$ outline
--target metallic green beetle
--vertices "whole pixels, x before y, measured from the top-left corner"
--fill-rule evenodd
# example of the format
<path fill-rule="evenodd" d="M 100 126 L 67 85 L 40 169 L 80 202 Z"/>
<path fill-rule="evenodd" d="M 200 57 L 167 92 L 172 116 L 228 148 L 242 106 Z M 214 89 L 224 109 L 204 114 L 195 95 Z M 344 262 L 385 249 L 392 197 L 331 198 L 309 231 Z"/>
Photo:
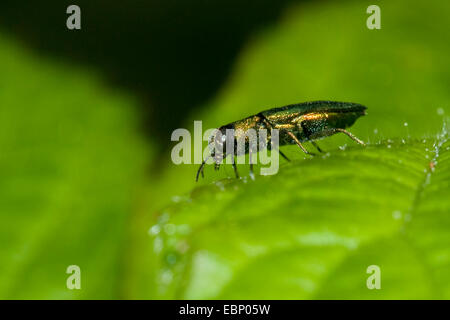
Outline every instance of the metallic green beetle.
<path fill-rule="evenodd" d="M 341 132 L 345 134 L 353 140 L 362 145 L 365 143 L 344 129 L 350 126 L 361 116 L 365 115 L 366 107 L 360 104 L 347 102 L 323 101 L 314 101 L 289 105 L 282 107 L 270 109 L 244 119 L 233 122 L 218 128 L 218 135 L 211 137 L 211 142 L 215 139 L 216 142 L 223 144 L 227 143 L 226 129 L 234 129 L 236 133 L 233 138 L 234 145 L 239 138 L 239 132 L 244 133 L 251 129 L 259 130 L 264 129 L 268 130 L 273 129 L 279 130 L 279 145 L 296 144 L 300 147 L 303 152 L 309 155 L 314 155 L 305 148 L 301 142 L 310 141 L 319 152 L 323 152 L 319 147 L 314 140 L 316 140 Z M 216 154 L 212 149 L 210 157 L 215 159 L 215 170 L 219 169 L 220 162 L 231 153 Z M 239 177 L 234 159 L 234 156 L 242 155 L 234 151 L 232 158 L 232 162 L 236 177 Z M 205 159 L 200 166 L 197 172 L 196 182 L 201 172 L 203 177 L 203 170 L 207 159 Z M 267 148 L 270 149 L 270 136 L 267 137 Z M 278 151 L 286 160 L 290 160 L 279 150 Z M 250 162 L 250 172 L 253 173 L 253 166 Z M 249 153 L 249 148 L 246 147 L 244 154 Z"/>

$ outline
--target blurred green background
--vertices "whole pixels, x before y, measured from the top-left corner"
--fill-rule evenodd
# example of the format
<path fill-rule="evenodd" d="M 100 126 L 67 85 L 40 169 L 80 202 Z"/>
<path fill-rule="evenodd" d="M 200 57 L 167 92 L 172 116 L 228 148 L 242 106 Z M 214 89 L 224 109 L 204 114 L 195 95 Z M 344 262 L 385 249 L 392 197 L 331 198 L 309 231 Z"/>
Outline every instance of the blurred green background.
<path fill-rule="evenodd" d="M 135 1 L 128 2 L 80 1 L 83 29 L 69 32 L 65 26 L 67 2 L 51 1 L 30 5 L 3 0 L 0 13 L 0 299 L 212 299 L 217 298 L 260 299 L 448 299 L 450 295 L 450 145 L 446 128 L 450 105 L 450 43 L 450 5 L 441 1 L 261 1 Z M 350 130 L 369 144 L 364 149 L 343 136 L 334 136 L 319 143 L 329 153 L 309 160 L 292 145 L 282 150 L 294 161 L 282 164 L 278 175 L 248 180 L 246 166 L 238 167 L 244 178 L 235 181 L 232 170 L 227 164 L 218 172 L 207 166 L 204 179 L 195 185 L 196 165 L 174 165 L 170 159 L 172 129 L 180 127 L 193 128 L 193 120 L 203 120 L 203 129 L 217 127 L 268 108 L 312 100 L 354 101 L 368 106 L 368 115 L 357 122 Z M 381 7 L 381 30 L 368 30 L 366 8 L 373 3 Z M 367 290 L 367 266 L 378 265 L 381 269 L 381 290 Z M 68 290 L 66 284 L 68 265 L 81 267 L 81 290 Z"/>

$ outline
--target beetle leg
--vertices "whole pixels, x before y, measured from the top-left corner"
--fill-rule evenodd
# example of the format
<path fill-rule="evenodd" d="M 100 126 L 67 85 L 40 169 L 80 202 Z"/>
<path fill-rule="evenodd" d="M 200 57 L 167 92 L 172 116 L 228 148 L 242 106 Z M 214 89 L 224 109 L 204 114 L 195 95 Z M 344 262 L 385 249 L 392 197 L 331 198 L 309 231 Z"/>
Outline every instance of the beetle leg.
<path fill-rule="evenodd" d="M 315 141 L 311 140 L 310 141 L 313 145 L 319 152 L 324 153 L 324 152 L 318 145 Z"/>
<path fill-rule="evenodd" d="M 290 159 L 283 153 L 277 148 L 277 150 L 280 154 L 285 160 L 290 161 Z"/>
<path fill-rule="evenodd" d="M 276 148 L 275 148 L 284 159 L 289 162 L 291 160 L 282 152 L 281 151 L 277 146 Z M 260 115 L 263 119 L 263 122 L 269 127 L 270 127 L 272 130 L 273 126 L 262 114 Z"/>
<path fill-rule="evenodd" d="M 198 180 L 200 172 L 202 176 L 202 178 L 204 178 L 204 174 L 203 170 L 206 163 L 206 160 L 203 160 L 202 163 L 199 168 L 196 175 L 196 183 Z"/>
<path fill-rule="evenodd" d="M 316 154 L 310 152 L 306 149 L 292 132 L 288 131 L 286 131 L 289 136 L 293 139 L 305 154 L 312 155 L 312 156 Z M 273 126 L 265 117 L 263 118 L 265 123 L 272 128 L 273 128 Z M 289 161 L 289 159 L 279 150 L 278 150 L 283 157 L 287 160 Z"/>
<path fill-rule="evenodd" d="M 286 131 L 288 135 L 292 138 L 305 154 L 311 155 L 315 155 L 315 154 L 308 151 L 301 143 L 293 133 L 289 131 Z"/>
<path fill-rule="evenodd" d="M 235 173 L 236 178 L 239 178 L 239 173 L 238 175 L 237 167 L 235 162 L 234 157 L 235 156 L 231 155 L 232 159 L 231 157 L 232 161 L 232 165 Z"/>
<path fill-rule="evenodd" d="M 350 138 L 359 144 L 365 146 L 365 143 L 361 140 L 355 136 L 353 134 L 349 132 L 344 129 L 339 128 L 335 128 L 334 131 L 341 132 L 345 134 Z"/>
<path fill-rule="evenodd" d="M 275 149 L 275 150 L 279 152 L 279 153 L 286 161 L 290 162 L 290 159 L 277 147 L 273 149 Z"/>

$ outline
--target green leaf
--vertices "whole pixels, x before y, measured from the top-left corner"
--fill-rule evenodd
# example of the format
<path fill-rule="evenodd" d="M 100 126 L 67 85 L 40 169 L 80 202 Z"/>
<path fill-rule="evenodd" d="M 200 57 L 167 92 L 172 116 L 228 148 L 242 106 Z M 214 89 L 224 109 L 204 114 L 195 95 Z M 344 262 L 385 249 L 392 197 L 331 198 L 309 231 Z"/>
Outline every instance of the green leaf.
<path fill-rule="evenodd" d="M 258 177 L 256 181 L 228 179 L 192 191 L 191 196 L 164 210 L 157 223 L 150 229 L 155 263 L 158 271 L 155 278 L 159 296 L 165 298 L 202 299 L 241 299 L 384 298 L 410 299 L 450 298 L 450 258 L 449 247 L 450 171 L 450 143 L 445 135 L 438 140 L 395 142 L 371 145 L 366 148 L 355 147 L 283 166 L 277 175 Z M 365 284 L 369 274 L 365 271 L 371 264 L 381 267 L 381 290 L 369 290 Z"/>
<path fill-rule="evenodd" d="M 450 4 L 435 0 L 430 3 L 403 1 L 380 1 L 382 30 L 369 30 L 366 26 L 366 5 L 357 2 L 321 3 L 302 4 L 288 10 L 279 25 L 269 27 L 251 41 L 238 60 L 228 82 L 214 99 L 203 107 L 203 111 L 195 114 L 186 123 L 186 127 L 192 130 L 194 120 L 202 120 L 204 130 L 235 121 L 269 108 L 300 102 L 319 100 L 328 100 L 358 102 L 368 107 L 368 116 L 358 120 L 350 131 L 367 142 L 376 143 L 382 140 L 397 138 L 432 138 L 439 132 L 445 115 L 450 114 L 450 66 L 447 62 L 450 49 L 450 42 L 444 40 L 448 26 L 447 18 L 450 14 Z M 159 209 L 170 201 L 172 196 L 185 194 L 195 186 L 194 178 L 198 165 L 173 165 L 168 151 L 166 172 L 160 175 L 159 184 L 153 180 L 149 190 L 149 211 Z M 229 167 L 218 173 L 207 167 L 205 183 L 233 175 L 233 170 Z M 321 141 L 326 151 L 349 143 L 347 138 L 338 136 Z M 301 158 L 295 150 L 290 156 Z"/>
<path fill-rule="evenodd" d="M 0 172 L 0 299 L 31 299 L 118 298 L 122 287 L 121 277 L 127 219 L 133 208 L 136 189 L 142 184 L 142 172 L 149 155 L 137 129 L 138 120 L 135 104 L 131 98 L 106 88 L 92 72 L 50 62 L 29 53 L 1 35 L 0 40 Z M 81 269 L 81 290 L 69 290 L 66 286 L 66 268 L 71 265 L 78 265 Z"/>
<path fill-rule="evenodd" d="M 369 115 L 359 120 L 350 130 L 369 144 L 367 148 L 352 145 L 346 137 L 338 135 L 320 142 L 328 154 L 311 159 L 304 157 L 295 146 L 283 148 L 294 161 L 282 164 L 278 175 L 248 180 L 222 179 L 233 174 L 228 165 L 218 173 L 207 167 L 205 179 L 195 186 L 194 179 L 197 166 L 176 166 L 171 163 L 149 179 L 147 189 L 143 192 L 145 165 L 151 156 L 137 131 L 138 117 L 133 99 L 108 88 L 90 71 L 46 61 L 0 36 L 0 171 L 0 298 L 379 298 L 449 298 L 450 225 L 449 214 L 449 141 L 442 124 L 450 111 L 450 66 L 447 62 L 450 43 L 445 40 L 450 4 L 435 0 L 427 3 L 405 1 L 379 1 L 382 12 L 382 30 L 368 30 L 365 26 L 366 6 L 357 2 L 303 4 L 288 11 L 280 23 L 267 29 L 252 40 L 239 59 L 228 82 L 217 96 L 192 118 L 203 120 L 204 129 L 219 126 L 265 109 L 295 102 L 323 99 L 359 102 L 368 106 Z M 82 268 L 82 291 L 67 290 L 65 269 L 74 263 Z M 381 267 L 381 290 L 369 290 L 366 285 L 370 264 Z M 238 168 L 245 175 L 246 166 Z"/>
<path fill-rule="evenodd" d="M 445 41 L 450 5 L 439 1 L 425 4 L 419 1 L 380 1 L 382 30 L 366 29 L 366 4 L 351 2 L 301 4 L 288 11 L 280 24 L 270 27 L 253 40 L 241 55 L 229 80 L 218 95 L 191 119 L 202 120 L 204 129 L 217 127 L 269 108 L 303 101 L 329 100 L 358 102 L 368 106 L 368 115 L 358 120 L 350 131 L 369 144 L 367 148 L 357 147 L 342 134 L 319 141 L 320 146 L 330 153 L 326 157 L 306 158 L 295 146 L 282 149 L 294 162 L 282 165 L 277 176 L 259 177 L 253 182 L 246 178 L 235 182 L 230 165 L 216 172 L 209 166 L 205 169 L 206 178 L 195 185 L 194 178 L 198 165 L 174 165 L 170 163 L 158 181 L 148 188 L 148 211 L 136 215 L 134 263 L 129 264 L 132 274 L 128 295 L 141 298 L 320 298 L 449 298 L 450 238 L 447 231 L 450 227 L 448 143 L 441 127 L 450 111 L 450 66 L 447 62 L 450 43 Z M 381 269 L 381 290 L 368 290 L 366 268 L 377 264 Z M 238 170 L 245 176 L 249 170 L 242 165 Z"/>

